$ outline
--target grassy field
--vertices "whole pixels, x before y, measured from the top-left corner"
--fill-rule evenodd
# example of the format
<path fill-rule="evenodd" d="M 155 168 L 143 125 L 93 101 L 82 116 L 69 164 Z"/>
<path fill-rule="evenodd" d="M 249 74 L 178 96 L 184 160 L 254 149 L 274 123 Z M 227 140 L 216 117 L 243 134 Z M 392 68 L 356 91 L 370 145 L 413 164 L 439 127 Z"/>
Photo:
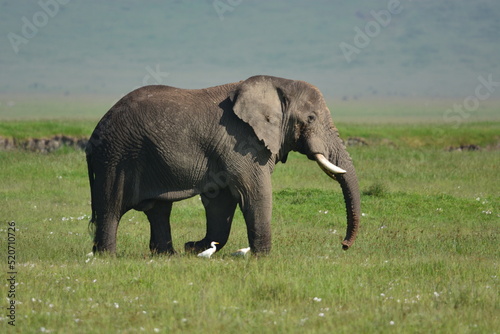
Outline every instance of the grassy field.
<path fill-rule="evenodd" d="M 137 332 L 188 333 L 200 332 L 213 333 L 498 333 L 500 329 L 499 273 L 500 269 L 500 179 L 498 175 L 500 151 L 493 149 L 500 141 L 500 121 L 487 122 L 463 123 L 456 129 L 449 125 L 435 122 L 416 124 L 364 124 L 357 122 L 338 124 L 343 137 L 362 136 L 371 145 L 349 148 L 356 165 L 362 192 L 362 228 L 354 247 L 345 253 L 339 245 L 345 231 L 344 205 L 339 187 L 303 156 L 293 153 L 286 164 L 277 166 L 274 176 L 273 252 L 266 258 L 234 258 L 229 254 L 247 245 L 245 226 L 240 212 L 236 215 L 230 240 L 224 249 L 208 260 L 184 254 L 183 242 L 201 239 L 205 230 L 203 207 L 197 197 L 174 205 L 172 222 L 174 245 L 180 253 L 177 257 L 151 257 L 148 250 L 149 228 L 145 215 L 139 212 L 130 212 L 122 219 L 118 235 L 118 258 L 87 258 L 91 248 L 88 224 L 90 210 L 88 182 L 83 152 L 65 149 L 46 155 L 20 151 L 0 152 L 0 241 L 4 250 L 1 269 L 8 279 L 8 222 L 15 221 L 16 327 L 9 326 L 6 310 L 9 284 L 3 284 L 0 323 L 8 332 L 37 333 L 133 333 Z M 87 118 L 83 121 L 7 121 L 0 123 L 0 135 L 20 138 L 49 136 L 54 134 L 89 135 L 97 120 Z M 445 148 L 463 144 L 479 144 L 483 150 L 470 152 L 447 152 Z"/>

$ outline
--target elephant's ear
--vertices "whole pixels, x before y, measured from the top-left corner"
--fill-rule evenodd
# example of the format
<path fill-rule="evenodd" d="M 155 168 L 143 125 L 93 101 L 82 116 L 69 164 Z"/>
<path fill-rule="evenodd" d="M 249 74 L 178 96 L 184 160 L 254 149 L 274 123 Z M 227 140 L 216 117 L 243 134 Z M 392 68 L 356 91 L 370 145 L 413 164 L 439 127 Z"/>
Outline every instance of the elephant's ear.
<path fill-rule="evenodd" d="M 279 152 L 281 144 L 281 137 L 283 114 L 282 105 L 282 92 L 274 86 L 271 80 L 265 77 L 253 77 L 241 83 L 237 90 L 231 93 L 230 98 L 234 102 L 233 109 L 238 117 L 251 126 L 259 139 L 263 141 L 267 148 L 275 155 Z"/>

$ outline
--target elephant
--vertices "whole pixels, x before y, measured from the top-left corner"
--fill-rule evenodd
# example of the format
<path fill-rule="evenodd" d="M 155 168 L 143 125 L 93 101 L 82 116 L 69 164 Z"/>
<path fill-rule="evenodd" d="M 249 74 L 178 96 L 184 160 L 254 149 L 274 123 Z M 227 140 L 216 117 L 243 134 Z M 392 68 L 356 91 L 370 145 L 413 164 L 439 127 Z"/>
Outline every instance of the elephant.
<path fill-rule="evenodd" d="M 235 210 L 239 206 L 246 224 L 248 240 L 252 255 L 269 254 L 271 247 L 272 186 L 271 175 L 278 162 L 286 163 L 289 152 L 296 151 L 317 162 L 323 171 L 339 183 L 345 200 L 347 219 L 347 231 L 341 247 L 348 249 L 353 243 L 359 230 L 360 212 L 360 194 L 354 165 L 333 122 L 331 114 L 319 89 L 306 81 L 291 80 L 272 76 L 258 75 L 242 81 L 203 89 L 184 89 L 161 85 L 144 86 L 125 95 L 100 119 L 85 148 L 90 184 L 92 214 L 90 222 L 94 234 L 93 253 L 116 254 L 116 238 L 119 222 L 123 214 L 132 209 L 145 212 L 150 224 L 150 251 L 154 254 L 177 254 L 173 247 L 170 224 L 170 213 L 174 202 L 199 195 L 205 210 L 206 220 L 206 234 L 203 239 L 185 243 L 185 252 L 199 252 L 208 249 L 213 241 L 217 241 L 217 252 L 224 246 L 228 239 Z"/>

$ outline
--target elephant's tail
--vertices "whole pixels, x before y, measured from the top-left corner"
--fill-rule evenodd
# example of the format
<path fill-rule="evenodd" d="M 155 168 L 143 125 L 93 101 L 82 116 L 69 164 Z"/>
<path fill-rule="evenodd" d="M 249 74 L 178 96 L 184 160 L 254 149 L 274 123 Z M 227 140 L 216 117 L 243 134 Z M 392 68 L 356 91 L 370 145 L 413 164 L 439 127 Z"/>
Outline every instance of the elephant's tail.
<path fill-rule="evenodd" d="M 94 192 L 94 188 L 95 176 L 92 165 L 92 158 L 91 154 L 87 154 L 86 158 L 87 162 L 89 181 L 90 186 L 91 202 L 91 220 L 90 218 L 88 229 L 89 227 L 89 233 L 93 236 L 95 235 L 96 223 L 96 214 L 95 203 L 93 194 Z"/>

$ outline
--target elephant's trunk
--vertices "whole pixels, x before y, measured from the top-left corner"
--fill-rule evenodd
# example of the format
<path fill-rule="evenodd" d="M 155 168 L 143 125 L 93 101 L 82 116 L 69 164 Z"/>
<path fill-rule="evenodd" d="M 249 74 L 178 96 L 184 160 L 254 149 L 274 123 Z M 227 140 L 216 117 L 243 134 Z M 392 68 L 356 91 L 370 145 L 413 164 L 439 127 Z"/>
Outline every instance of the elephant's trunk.
<path fill-rule="evenodd" d="M 359 228 L 359 223 L 361 214 L 360 203 L 360 196 L 358 183 L 354 167 L 352 161 L 346 151 L 345 156 L 336 158 L 336 164 L 341 166 L 339 167 L 330 162 L 334 159 L 330 158 L 329 162 L 324 156 L 319 154 L 315 155 L 316 160 L 325 173 L 340 183 L 342 190 L 346 206 L 347 220 L 347 230 L 346 235 L 342 243 L 344 250 L 347 250 L 355 241 Z"/>

